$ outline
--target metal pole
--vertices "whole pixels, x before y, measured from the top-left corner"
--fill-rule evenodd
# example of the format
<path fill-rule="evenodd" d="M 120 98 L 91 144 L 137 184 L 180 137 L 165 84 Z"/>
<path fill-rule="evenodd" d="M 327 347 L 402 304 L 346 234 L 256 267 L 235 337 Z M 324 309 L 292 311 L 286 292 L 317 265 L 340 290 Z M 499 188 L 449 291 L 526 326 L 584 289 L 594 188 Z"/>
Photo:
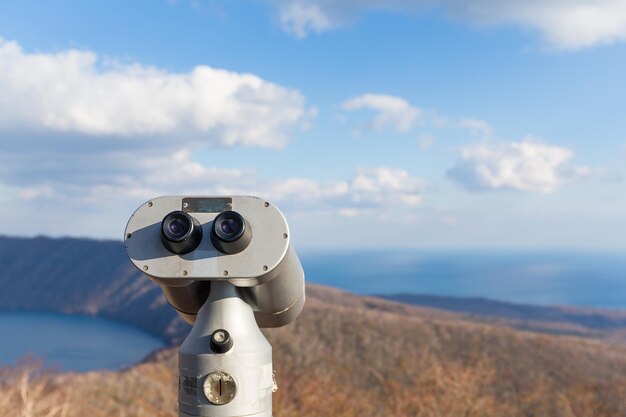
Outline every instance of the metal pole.
<path fill-rule="evenodd" d="M 238 289 L 228 282 L 212 281 L 209 298 L 198 312 L 195 324 L 179 350 L 179 417 L 272 417 L 272 394 L 275 389 L 272 366 L 272 348 L 258 327 L 252 307 L 242 298 Z"/>

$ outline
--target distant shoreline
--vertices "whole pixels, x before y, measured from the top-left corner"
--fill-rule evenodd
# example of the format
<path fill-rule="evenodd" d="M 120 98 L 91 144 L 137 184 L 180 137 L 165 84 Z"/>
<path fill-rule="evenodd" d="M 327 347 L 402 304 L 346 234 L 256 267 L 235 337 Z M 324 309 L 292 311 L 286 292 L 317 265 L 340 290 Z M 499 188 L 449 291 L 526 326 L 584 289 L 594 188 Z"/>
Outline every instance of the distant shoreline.
<path fill-rule="evenodd" d="M 444 254 L 435 255 L 409 252 L 365 254 L 354 252 L 351 259 L 347 252 L 302 256 L 309 292 L 324 288 L 311 282 L 347 290 L 366 298 L 368 294 L 397 294 L 380 296 L 395 301 L 462 314 L 476 321 L 503 323 L 512 327 L 559 333 L 608 337 L 610 333 L 626 328 L 626 311 L 616 309 L 543 305 L 523 302 L 495 301 L 505 299 L 484 294 L 480 297 L 424 295 L 418 293 L 438 294 L 450 287 L 459 291 L 504 290 L 526 296 L 523 290 L 537 291 L 548 285 L 547 293 L 560 291 L 567 281 L 561 281 L 561 273 L 569 277 L 577 291 L 584 291 L 589 286 L 601 286 L 603 278 L 599 276 L 589 279 L 588 260 L 563 255 L 545 254 L 529 264 L 515 254 L 498 253 L 487 259 L 478 259 L 475 252 L 451 256 Z M 180 343 L 191 329 L 165 301 L 159 287 L 134 268 L 128 260 L 120 242 L 70 238 L 0 238 L 0 309 L 40 311 L 96 316 L 136 326 L 170 345 Z M 618 277 L 617 287 L 607 289 L 608 295 L 617 298 L 626 293 L 626 285 L 621 275 L 626 269 L 626 260 L 607 255 L 591 255 L 591 259 L 598 260 L 608 272 Z M 398 288 L 413 288 L 413 291 L 397 291 Z M 613 265 L 606 259 L 611 259 L 617 264 Z M 502 276 L 512 277 L 508 282 Z"/>

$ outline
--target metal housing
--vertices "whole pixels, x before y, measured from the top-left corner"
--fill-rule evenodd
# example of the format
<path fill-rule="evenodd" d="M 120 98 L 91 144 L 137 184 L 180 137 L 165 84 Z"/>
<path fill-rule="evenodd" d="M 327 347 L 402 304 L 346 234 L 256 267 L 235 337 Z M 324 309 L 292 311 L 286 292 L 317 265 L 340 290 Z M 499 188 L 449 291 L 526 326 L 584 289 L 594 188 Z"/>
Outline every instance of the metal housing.
<path fill-rule="evenodd" d="M 168 301 L 192 325 L 198 312 L 210 294 L 212 281 L 226 281 L 238 287 L 242 297 L 252 306 L 259 327 L 278 327 L 288 323 L 297 317 L 304 305 L 304 274 L 298 258 L 290 243 L 289 227 L 282 213 L 272 204 L 262 198 L 247 196 L 218 197 L 212 196 L 165 196 L 150 200 L 139 207 L 131 217 L 125 229 L 124 245 L 131 262 L 141 271 L 161 286 Z M 180 210 L 189 214 L 199 222 L 204 233 L 199 246 L 190 253 L 178 255 L 166 250 L 161 241 L 161 221 L 169 212 Z M 231 209 L 242 215 L 254 233 L 250 243 L 243 251 L 233 254 L 225 254 L 216 249 L 210 238 L 213 221 L 218 214 Z"/>

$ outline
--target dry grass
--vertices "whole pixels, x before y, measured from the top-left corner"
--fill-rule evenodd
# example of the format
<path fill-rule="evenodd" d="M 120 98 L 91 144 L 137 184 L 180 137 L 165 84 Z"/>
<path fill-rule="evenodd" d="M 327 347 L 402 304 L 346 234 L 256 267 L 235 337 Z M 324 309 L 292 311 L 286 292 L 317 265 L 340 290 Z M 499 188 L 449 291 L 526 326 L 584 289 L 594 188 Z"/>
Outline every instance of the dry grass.
<path fill-rule="evenodd" d="M 275 400 L 275 417 L 315 417 L 323 415 L 338 417 L 392 416 L 449 417 L 492 416 L 609 417 L 626 416 L 626 352 L 622 349 L 583 339 L 548 336 L 471 323 L 430 320 L 385 313 L 319 306 L 308 309 L 302 319 L 292 326 L 268 332 L 275 350 L 279 388 Z"/>
<path fill-rule="evenodd" d="M 30 361 L 15 368 L 8 368 L 0 369 L 0 414 L 4 417 L 68 417 L 71 407 L 71 400 L 67 393 L 62 390 L 49 375 L 42 374 L 40 364 Z"/>
<path fill-rule="evenodd" d="M 273 346 L 279 389 L 274 398 L 274 417 L 525 417 L 626 417 L 626 348 L 581 338 L 550 336 L 489 325 L 472 323 L 453 317 L 406 314 L 408 310 L 386 304 L 384 309 L 373 309 L 362 305 L 341 303 L 329 295 L 327 303 L 317 301 L 309 304 L 302 317 L 290 326 L 265 332 Z M 176 403 L 177 375 L 175 350 L 170 349 L 155 356 L 153 360 L 122 372 L 46 375 L 27 367 L 3 371 L 0 375 L 0 417 L 177 417 Z"/>

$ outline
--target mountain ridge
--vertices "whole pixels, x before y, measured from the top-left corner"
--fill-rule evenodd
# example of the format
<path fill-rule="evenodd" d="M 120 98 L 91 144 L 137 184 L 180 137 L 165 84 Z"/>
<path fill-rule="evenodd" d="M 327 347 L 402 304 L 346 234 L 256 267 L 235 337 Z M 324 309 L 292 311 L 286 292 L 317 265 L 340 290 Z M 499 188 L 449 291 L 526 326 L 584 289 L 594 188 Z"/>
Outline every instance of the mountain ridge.
<path fill-rule="evenodd" d="M 170 343 L 179 343 L 190 329 L 167 304 L 158 286 L 134 268 L 127 258 L 121 241 L 77 238 L 53 238 L 42 236 L 31 238 L 0 236 L 0 309 L 30 309 L 96 315 L 132 324 Z M 334 299 L 338 303 L 355 303 L 364 308 L 402 310 L 396 304 L 385 304 L 383 300 L 421 307 L 420 313 L 433 315 L 454 314 L 456 319 L 496 324 L 521 329 L 557 334 L 565 334 L 619 341 L 626 341 L 626 311 L 568 306 L 538 306 L 478 298 L 463 298 L 413 294 L 360 296 L 339 289 L 318 295 L 320 299 Z M 326 288 L 309 282 L 307 286 L 308 298 Z"/>
<path fill-rule="evenodd" d="M 378 417 L 383 416 L 458 417 L 526 417 L 531 415 L 616 417 L 626 415 L 626 345 L 605 342 L 606 332 L 568 323 L 586 337 L 557 333 L 566 325 L 558 324 L 553 333 L 517 328 L 526 322 L 509 318 L 478 320 L 478 316 L 354 294 L 334 288 L 308 284 L 306 305 L 301 316 L 287 327 L 263 330 L 272 347 L 279 389 L 274 398 L 274 417 Z M 91 314 L 126 321 L 176 344 L 190 329 L 164 301 L 160 289 L 127 262 L 121 242 L 41 238 L 36 240 L 0 238 L 0 306 Z M 65 409 L 65 417 L 153 416 L 176 417 L 177 352 L 174 345 L 150 356 L 146 361 L 119 372 L 96 372 L 43 375 L 20 369 L 0 369 L 0 415 L 13 415 L 15 410 L 27 410 L 34 417 L 56 415 L 54 410 Z M 24 402 L 24 381 L 31 382 L 30 403 Z"/>

